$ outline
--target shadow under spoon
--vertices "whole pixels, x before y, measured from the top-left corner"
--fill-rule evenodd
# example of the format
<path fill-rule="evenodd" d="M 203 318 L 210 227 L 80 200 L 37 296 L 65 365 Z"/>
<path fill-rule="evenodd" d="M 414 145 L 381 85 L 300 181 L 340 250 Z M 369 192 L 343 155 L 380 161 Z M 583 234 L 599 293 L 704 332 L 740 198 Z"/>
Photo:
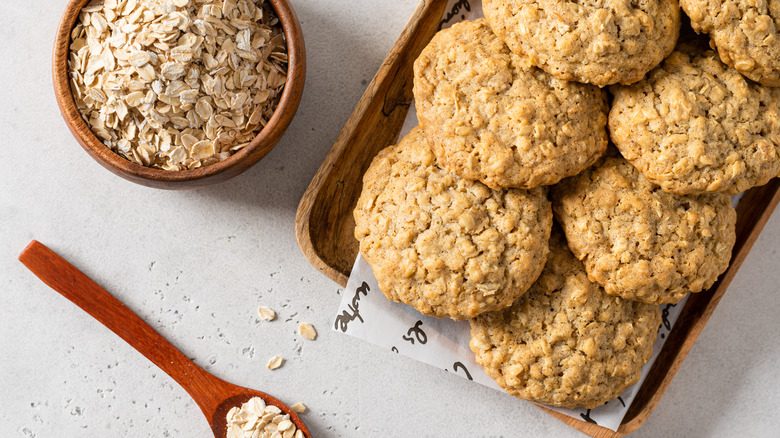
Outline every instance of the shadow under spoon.
<path fill-rule="evenodd" d="M 44 245 L 33 240 L 19 256 L 19 260 L 31 271 L 50 287 L 77 305 L 119 336 L 171 377 L 188 392 L 206 417 L 216 438 L 225 438 L 227 434 L 227 413 L 233 407 L 238 407 L 253 397 L 261 397 L 267 405 L 278 406 L 307 437 L 311 438 L 311 434 L 297 414 L 277 399 L 263 392 L 237 386 L 217 378 L 196 365 L 173 346 L 122 303 L 69 263 Z"/>

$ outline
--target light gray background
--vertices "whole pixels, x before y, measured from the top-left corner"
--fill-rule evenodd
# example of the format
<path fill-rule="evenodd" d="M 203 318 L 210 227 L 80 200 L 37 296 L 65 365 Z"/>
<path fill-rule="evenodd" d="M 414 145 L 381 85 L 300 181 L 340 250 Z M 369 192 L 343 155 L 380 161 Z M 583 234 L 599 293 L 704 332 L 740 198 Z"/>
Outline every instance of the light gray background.
<path fill-rule="evenodd" d="M 52 93 L 50 63 L 52 40 L 65 0 L 0 1 L 0 136 L 0 437 L 206 437 L 210 432 L 197 407 L 176 384 L 121 340 L 43 284 L 17 262 L 16 256 L 33 237 L 58 251 L 119 298 L 199 364 L 223 379 L 269 392 L 289 403 L 304 402 L 311 410 L 303 417 L 316 436 L 407 436 L 560 437 L 580 434 L 522 401 L 330 330 L 342 290 L 310 266 L 297 247 L 292 226 L 298 201 L 365 88 L 414 9 L 417 0 L 293 0 L 306 36 L 308 67 L 306 89 L 296 117 L 282 142 L 252 170 L 222 185 L 197 191 L 175 192 L 147 189 L 111 175 L 82 151 L 62 121 Z M 653 415 L 635 436 L 776 436 L 780 426 L 776 407 L 780 400 L 780 315 L 778 247 L 780 243 L 780 215 L 774 216 Z M 299 320 L 312 322 L 321 334 L 315 342 L 301 340 L 295 332 Z M 280 317 L 272 323 L 260 322 L 254 310 L 261 304 L 277 309 Z M 264 368 L 272 354 L 288 358 L 283 367 L 273 372 Z"/>

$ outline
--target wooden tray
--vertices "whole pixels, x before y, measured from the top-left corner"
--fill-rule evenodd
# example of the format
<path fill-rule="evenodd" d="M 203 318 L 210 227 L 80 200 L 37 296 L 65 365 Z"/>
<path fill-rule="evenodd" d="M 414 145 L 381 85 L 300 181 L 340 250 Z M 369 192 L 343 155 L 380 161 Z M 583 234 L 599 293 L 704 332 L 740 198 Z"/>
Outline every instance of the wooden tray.
<path fill-rule="evenodd" d="M 423 0 L 416 10 L 371 82 L 303 196 L 296 214 L 296 237 L 301 250 L 313 266 L 340 285 L 345 286 L 358 251 L 358 241 L 353 237 L 354 223 L 352 213 L 362 186 L 362 175 L 377 152 L 388 145 L 395 143 L 412 99 L 412 64 L 437 30 L 446 5 L 447 0 Z M 699 335 L 780 200 L 780 179 L 775 178 L 766 185 L 752 189 L 745 193 L 737 208 L 736 241 L 729 268 L 709 290 L 690 296 L 676 324 L 617 432 L 542 408 L 565 423 L 593 437 L 622 437 L 638 429 L 649 417 Z"/>

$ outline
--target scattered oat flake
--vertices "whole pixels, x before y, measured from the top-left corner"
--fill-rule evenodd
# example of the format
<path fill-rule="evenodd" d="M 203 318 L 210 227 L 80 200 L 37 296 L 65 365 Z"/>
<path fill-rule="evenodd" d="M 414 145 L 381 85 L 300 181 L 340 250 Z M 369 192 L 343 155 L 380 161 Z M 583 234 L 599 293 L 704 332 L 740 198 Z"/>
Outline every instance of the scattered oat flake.
<path fill-rule="evenodd" d="M 300 335 L 306 339 L 311 340 L 315 340 L 317 333 L 313 326 L 309 323 L 301 323 L 299 326 L 299 331 Z"/>
<path fill-rule="evenodd" d="M 297 413 L 302 413 L 306 412 L 307 408 L 304 404 L 300 403 L 295 403 L 294 405 L 290 406 L 291 410 L 292 410 Z"/>
<path fill-rule="evenodd" d="M 267 369 L 272 370 L 279 368 L 282 364 L 284 359 L 282 357 L 278 356 L 274 356 L 268 361 L 267 365 Z"/>
<path fill-rule="evenodd" d="M 275 311 L 269 308 L 264 306 L 260 306 L 258 309 L 258 313 L 260 317 L 264 320 L 269 321 L 271 321 L 275 319 L 276 315 Z"/>

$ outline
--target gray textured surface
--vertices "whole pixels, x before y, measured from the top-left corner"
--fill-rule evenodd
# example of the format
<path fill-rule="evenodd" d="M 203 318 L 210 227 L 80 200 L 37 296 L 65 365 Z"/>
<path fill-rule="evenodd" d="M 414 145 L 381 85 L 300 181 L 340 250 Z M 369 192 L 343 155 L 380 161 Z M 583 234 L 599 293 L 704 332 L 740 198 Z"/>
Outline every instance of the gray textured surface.
<path fill-rule="evenodd" d="M 0 437 L 206 437 L 209 432 L 198 408 L 174 382 L 102 326 L 38 281 L 16 261 L 16 256 L 33 237 L 58 251 L 112 292 L 198 363 L 225 380 L 271 392 L 290 404 L 301 400 L 311 408 L 304 418 L 316 436 L 528 436 L 580 436 L 524 402 L 329 330 L 342 291 L 310 266 L 296 246 L 292 225 L 298 200 L 368 83 L 416 5 L 416 0 L 351 2 L 343 0 L 294 1 L 307 38 L 309 70 L 303 102 L 287 135 L 272 153 L 247 173 L 218 187 L 186 192 L 157 191 L 132 184 L 109 174 L 83 152 L 64 125 L 55 104 L 50 79 L 51 42 L 64 1 L 34 0 L 27 2 L 1 1 L 0 88 L 0 285 Z M 775 436 L 780 425 L 775 407 L 780 400 L 780 318 L 778 248 L 780 244 L 780 215 L 775 215 L 654 414 L 635 436 Z M 321 334 L 315 342 L 301 340 L 294 331 L 301 320 L 312 322 Z M 259 321 L 254 312 L 259 303 L 277 309 L 280 318 L 270 323 Z M 266 359 L 275 354 L 289 359 L 274 373 L 265 369 Z"/>

